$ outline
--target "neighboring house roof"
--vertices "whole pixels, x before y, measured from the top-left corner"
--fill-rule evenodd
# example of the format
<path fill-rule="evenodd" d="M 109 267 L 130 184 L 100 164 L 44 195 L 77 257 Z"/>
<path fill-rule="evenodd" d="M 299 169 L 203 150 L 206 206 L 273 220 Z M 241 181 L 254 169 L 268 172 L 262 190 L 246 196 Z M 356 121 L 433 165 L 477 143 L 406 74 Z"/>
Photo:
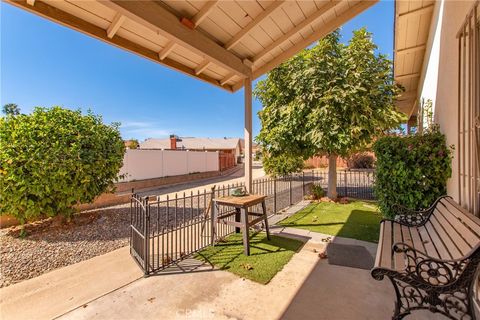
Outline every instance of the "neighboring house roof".
<path fill-rule="evenodd" d="M 203 138 L 185 137 L 181 137 L 177 139 L 177 149 L 208 150 L 219 150 L 236 149 L 240 142 L 240 138 Z M 140 149 L 170 149 L 170 138 L 160 139 L 150 138 L 140 143 Z"/>

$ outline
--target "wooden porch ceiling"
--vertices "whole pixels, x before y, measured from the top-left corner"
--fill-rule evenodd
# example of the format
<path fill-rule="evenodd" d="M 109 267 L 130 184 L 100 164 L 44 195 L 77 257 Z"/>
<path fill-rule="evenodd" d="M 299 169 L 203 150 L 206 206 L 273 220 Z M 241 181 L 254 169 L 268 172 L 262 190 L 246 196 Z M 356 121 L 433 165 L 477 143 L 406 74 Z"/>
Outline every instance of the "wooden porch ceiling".
<path fill-rule="evenodd" d="M 243 87 L 245 77 L 254 79 L 269 71 L 304 48 L 323 37 L 377 2 L 378 0 L 359 1 L 355 0 L 290 0 L 286 1 L 242 0 L 214 1 L 192 0 L 185 1 L 171 0 L 162 1 L 94 0 L 3 0 L 11 4 L 93 37 L 232 92 Z"/>
<path fill-rule="evenodd" d="M 394 72 L 395 80 L 405 88 L 405 91 L 397 101 L 397 106 L 399 110 L 410 116 L 414 115 L 418 107 L 417 105 L 422 84 L 421 77 L 423 73 L 424 62 L 435 1 L 433 0 L 411 0 L 407 1 L 395 0 L 395 34 L 394 57 L 395 65 Z"/>

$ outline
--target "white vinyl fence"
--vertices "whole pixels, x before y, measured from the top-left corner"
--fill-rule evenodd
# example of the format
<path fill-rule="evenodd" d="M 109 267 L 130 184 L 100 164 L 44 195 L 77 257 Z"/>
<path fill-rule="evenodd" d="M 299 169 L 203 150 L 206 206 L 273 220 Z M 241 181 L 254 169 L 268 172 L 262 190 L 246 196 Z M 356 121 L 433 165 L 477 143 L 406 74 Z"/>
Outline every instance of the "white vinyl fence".
<path fill-rule="evenodd" d="M 130 181 L 180 175 L 202 172 L 219 171 L 219 156 L 218 152 L 189 151 L 183 150 L 155 150 L 133 149 L 127 149 L 124 158 L 123 166 L 120 171 L 120 174 L 126 174 L 125 178 L 121 181 Z"/>

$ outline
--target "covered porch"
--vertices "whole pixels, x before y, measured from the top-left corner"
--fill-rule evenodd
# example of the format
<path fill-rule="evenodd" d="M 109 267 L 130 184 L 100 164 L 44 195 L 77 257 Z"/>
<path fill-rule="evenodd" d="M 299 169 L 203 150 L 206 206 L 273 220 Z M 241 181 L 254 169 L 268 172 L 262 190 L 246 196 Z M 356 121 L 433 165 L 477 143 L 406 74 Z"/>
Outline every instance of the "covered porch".
<path fill-rule="evenodd" d="M 391 318 L 394 293 L 390 283 L 373 281 L 369 271 L 330 265 L 327 261 L 319 259 L 317 252 L 325 249 L 324 235 L 277 228 L 276 232 L 284 236 L 302 239 L 306 243 L 269 285 L 263 286 L 205 266 L 196 266 L 188 273 L 178 273 L 158 277 L 144 278 L 125 248 L 33 279 L 11 289 L 13 297 L 29 298 L 34 307 L 22 311 L 26 319 L 34 315 L 27 312 L 45 312 L 45 318 L 59 317 L 67 319 L 139 318 L 226 319 L 332 319 L 332 313 L 336 318 L 351 319 L 384 319 Z M 5 0 L 12 4 L 78 31 L 231 92 L 244 88 L 245 186 L 248 192 L 252 190 L 252 82 L 376 3 L 376 1 L 215 1 L 102 1 Z M 433 7 L 432 1 L 403 1 L 397 8 L 397 22 L 413 19 L 423 26 L 429 26 Z M 420 71 L 400 71 L 396 68 L 396 80 L 403 80 L 408 88 L 399 106 L 411 116 L 416 109 L 412 104 L 418 95 L 415 81 L 420 75 Z M 424 56 L 428 32 L 420 28 L 418 43 L 401 46 L 396 41 L 396 54 Z M 45 298 L 52 290 L 51 282 L 58 295 L 71 297 L 59 307 L 43 306 Z M 413 315 L 410 319 L 435 319 L 440 317 L 422 311 Z M 7 303 L 13 315 L 19 308 L 18 300 L 10 298 Z M 365 247 L 374 255 L 376 245 L 366 243 Z M 105 277 L 112 271 L 107 267 L 118 266 L 113 277 Z M 37 297 L 31 295 L 37 288 L 42 288 Z M 334 242 L 345 242 L 342 238 L 334 238 Z M 95 272 L 90 272 L 89 266 L 96 266 Z M 76 271 L 80 277 L 71 278 Z M 421 60 L 414 65 L 423 65 Z"/>

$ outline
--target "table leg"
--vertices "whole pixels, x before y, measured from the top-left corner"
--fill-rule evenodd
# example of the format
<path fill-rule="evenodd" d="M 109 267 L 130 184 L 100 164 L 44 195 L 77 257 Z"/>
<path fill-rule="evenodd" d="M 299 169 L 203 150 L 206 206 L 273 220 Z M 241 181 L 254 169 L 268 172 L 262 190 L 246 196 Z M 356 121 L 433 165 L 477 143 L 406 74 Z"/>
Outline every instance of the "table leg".
<path fill-rule="evenodd" d="M 243 214 L 241 216 L 243 227 L 243 240 L 244 250 L 244 254 L 248 256 L 250 255 L 249 236 L 248 217 L 248 210 L 247 208 L 243 208 L 241 209 Z"/>
<path fill-rule="evenodd" d="M 268 219 L 266 207 L 265 201 L 262 202 L 262 207 L 264 220 L 266 233 L 267 235 L 267 239 L 270 240 L 270 234 L 269 230 Z"/>
<path fill-rule="evenodd" d="M 240 222 L 241 220 L 241 212 L 240 208 L 235 208 L 236 211 L 235 216 L 235 222 Z M 235 228 L 235 233 L 240 233 L 241 229 L 242 228 L 236 227 Z"/>

